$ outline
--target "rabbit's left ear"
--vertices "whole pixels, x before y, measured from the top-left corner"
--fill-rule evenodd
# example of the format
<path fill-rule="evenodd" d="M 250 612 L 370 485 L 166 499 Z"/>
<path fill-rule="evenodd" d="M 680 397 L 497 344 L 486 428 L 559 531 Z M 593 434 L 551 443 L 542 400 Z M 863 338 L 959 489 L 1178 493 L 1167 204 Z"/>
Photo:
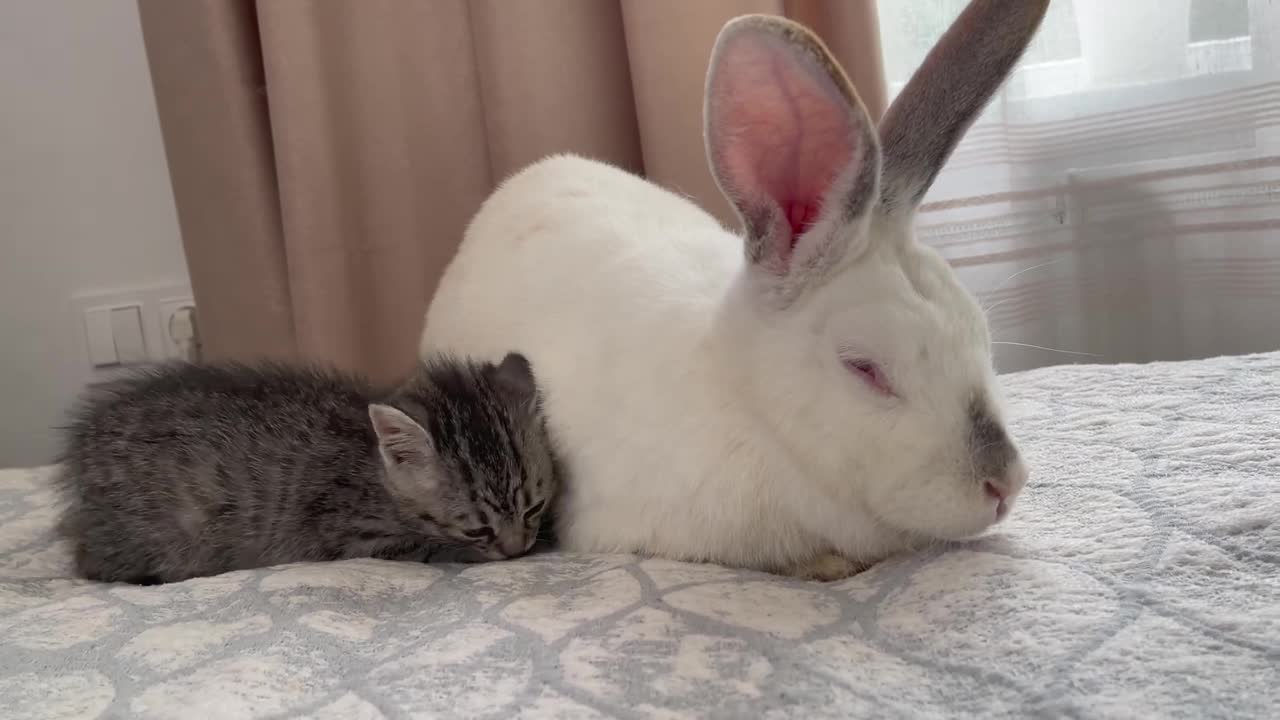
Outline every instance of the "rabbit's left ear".
<path fill-rule="evenodd" d="M 872 122 L 846 77 L 822 43 L 802 26 L 778 17 L 754 15 L 736 18 L 724 26 L 715 44 L 707 80 L 704 113 L 704 131 L 709 162 L 717 183 L 743 219 L 747 259 L 775 293 L 789 298 L 844 256 L 852 243 L 865 241 L 864 227 L 850 232 L 846 227 L 867 217 L 877 198 L 880 153 Z"/>
<path fill-rule="evenodd" d="M 920 203 L 956 145 L 1022 56 L 1038 29 L 1047 9 L 1049 0 L 972 0 L 927 56 L 880 121 L 879 135 L 884 157 L 880 209 L 887 213 L 912 210 Z"/>

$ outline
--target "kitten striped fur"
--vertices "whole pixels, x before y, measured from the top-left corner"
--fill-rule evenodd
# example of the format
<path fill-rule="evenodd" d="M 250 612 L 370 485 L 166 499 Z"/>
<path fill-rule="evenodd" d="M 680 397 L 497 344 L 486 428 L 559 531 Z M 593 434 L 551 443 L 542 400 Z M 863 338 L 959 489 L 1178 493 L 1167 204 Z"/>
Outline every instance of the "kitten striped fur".
<path fill-rule="evenodd" d="M 425 359 L 406 383 L 383 392 L 357 376 L 317 367 L 298 368 L 276 364 L 178 364 L 138 371 L 87 393 L 72 414 L 57 482 L 67 504 L 59 530 L 72 544 L 77 572 L 93 580 L 155 583 L 281 563 L 363 557 L 425 561 L 430 559 L 495 560 L 522 554 L 531 549 L 557 489 L 557 472 L 531 367 L 521 354 L 511 353 L 499 364 L 471 362 L 443 355 Z"/>

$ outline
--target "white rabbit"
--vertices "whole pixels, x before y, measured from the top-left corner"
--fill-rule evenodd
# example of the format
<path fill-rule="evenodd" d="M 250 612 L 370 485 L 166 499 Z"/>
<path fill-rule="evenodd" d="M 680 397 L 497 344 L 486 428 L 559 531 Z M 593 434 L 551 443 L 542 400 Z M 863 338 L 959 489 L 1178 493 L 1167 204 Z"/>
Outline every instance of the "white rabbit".
<path fill-rule="evenodd" d="M 505 181 L 475 215 L 427 313 L 420 351 L 450 350 L 493 360 L 516 348 L 531 359 L 568 475 L 555 529 L 564 548 L 573 551 L 637 553 L 827 579 L 847 576 L 893 552 L 936 539 L 961 539 L 980 533 L 1003 517 L 1026 481 L 1027 469 L 1003 427 L 984 314 L 941 257 L 914 239 L 913 212 L 954 146 L 1021 55 L 1043 17 L 1048 0 L 974 0 L 930 54 L 876 129 L 838 64 L 807 29 L 781 18 L 751 15 L 730 20 L 716 40 L 707 79 L 704 115 L 708 159 L 719 186 L 741 215 L 743 232 L 734 235 L 687 199 L 609 165 L 573 156 L 545 158 Z"/>

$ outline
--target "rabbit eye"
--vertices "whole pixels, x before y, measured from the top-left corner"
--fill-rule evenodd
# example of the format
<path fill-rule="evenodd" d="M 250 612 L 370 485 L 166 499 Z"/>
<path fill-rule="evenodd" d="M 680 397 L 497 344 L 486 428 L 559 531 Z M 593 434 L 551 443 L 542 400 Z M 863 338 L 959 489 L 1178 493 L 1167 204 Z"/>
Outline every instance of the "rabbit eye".
<path fill-rule="evenodd" d="M 895 394 L 886 376 L 877 364 L 869 360 L 861 358 L 848 358 L 843 361 L 846 368 L 878 393 L 891 396 Z"/>

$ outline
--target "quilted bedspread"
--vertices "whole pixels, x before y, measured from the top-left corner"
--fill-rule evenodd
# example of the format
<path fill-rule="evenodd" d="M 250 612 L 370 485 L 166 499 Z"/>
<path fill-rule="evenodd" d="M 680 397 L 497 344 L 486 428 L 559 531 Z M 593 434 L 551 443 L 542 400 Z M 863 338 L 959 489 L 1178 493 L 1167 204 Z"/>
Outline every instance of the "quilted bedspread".
<path fill-rule="evenodd" d="M 54 515 L 45 469 L 0 472 L 0 716 L 7 718 L 207 718 L 304 717 L 351 720 L 426 717 L 556 718 L 741 717 L 1276 717 L 1280 712 L 1280 354 L 1137 366 L 1065 366 L 1006 376 L 1014 429 L 1033 468 L 1033 480 L 1009 522 L 982 540 L 893 559 L 847 581 L 823 585 L 722 568 L 624 556 L 539 555 L 522 560 L 462 567 L 367 561 L 285 566 L 153 587 L 94 584 L 70 578 L 65 548 L 50 538 Z"/>

